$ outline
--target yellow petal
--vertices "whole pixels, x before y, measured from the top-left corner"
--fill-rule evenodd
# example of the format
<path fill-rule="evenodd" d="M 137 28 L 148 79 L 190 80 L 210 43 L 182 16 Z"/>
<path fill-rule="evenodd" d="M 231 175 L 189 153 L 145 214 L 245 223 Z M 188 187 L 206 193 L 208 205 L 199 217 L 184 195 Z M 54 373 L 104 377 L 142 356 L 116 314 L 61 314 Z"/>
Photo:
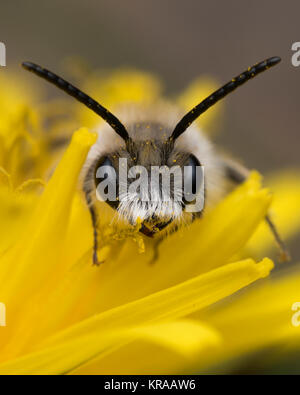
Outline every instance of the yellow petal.
<path fill-rule="evenodd" d="M 12 182 L 11 177 L 5 169 L 0 167 L 0 186 L 3 187 L 3 186 L 9 189 L 12 189 Z"/>
<path fill-rule="evenodd" d="M 95 141 L 96 136 L 90 134 L 87 130 L 83 129 L 75 133 L 70 146 L 52 178 L 47 186 L 30 224 L 28 227 L 26 236 L 10 254 L 2 265 L 9 264 L 8 260 L 16 259 L 14 270 L 15 275 L 11 285 L 10 281 L 6 282 L 6 289 L 13 287 L 18 289 L 18 283 L 23 282 L 34 274 L 34 283 L 37 285 L 54 270 L 54 264 L 62 247 L 70 212 L 70 206 L 77 184 L 78 176 L 90 147 Z M 25 291 L 24 284 L 21 291 Z M 56 245 L 54 250 L 52 245 Z M 19 293 L 18 297 L 22 297 Z"/>
<path fill-rule="evenodd" d="M 39 346 L 39 350 L 32 356 L 28 356 L 36 369 L 36 363 L 45 363 L 45 369 L 53 357 L 55 361 L 54 368 L 64 372 L 70 369 L 74 349 L 78 349 L 76 360 L 76 366 L 95 356 L 95 350 L 98 344 L 102 351 L 104 333 L 111 333 L 117 328 L 126 330 L 135 326 L 148 325 L 152 323 L 178 319 L 207 306 L 229 295 L 254 281 L 268 275 L 273 266 L 272 262 L 267 259 L 258 264 L 250 260 L 230 264 L 171 288 L 134 302 L 103 313 L 82 322 L 62 332 Z M 6 372 L 12 369 L 24 369 L 24 366 L 30 367 L 29 362 L 25 364 L 24 356 L 15 366 L 12 362 L 3 365 L 0 370 Z M 46 356 L 46 361 L 40 356 Z M 115 350 L 116 345 L 112 339 Z M 62 361 L 60 365 L 57 361 Z"/>
<path fill-rule="evenodd" d="M 270 271 L 273 267 L 273 263 L 269 259 L 265 259 L 257 264 L 251 260 L 242 261 L 229 264 L 175 286 L 130 303 L 105 312 L 88 319 L 60 333 L 49 340 L 45 343 L 47 346 L 65 342 L 74 339 L 78 336 L 82 336 L 117 327 L 135 326 L 151 322 L 155 322 L 161 320 L 174 320 L 201 309 L 229 295 L 259 279 L 268 276 Z"/>
<path fill-rule="evenodd" d="M 186 357 L 191 357 L 199 352 L 202 348 L 209 348 L 214 345 L 218 345 L 221 343 L 221 339 L 216 331 L 204 324 L 194 321 L 180 320 L 182 321 L 177 321 L 148 326 L 138 327 L 132 330 L 133 334 L 135 334 L 137 338 L 142 336 L 143 339 L 148 339 L 153 342 L 157 342 L 159 344 L 163 344 L 175 352 L 179 353 Z"/>
<path fill-rule="evenodd" d="M 38 194 L 43 190 L 46 185 L 46 184 L 43 180 L 39 179 L 30 179 L 21 184 L 16 190 L 17 193 L 25 193 L 23 192 L 30 193 L 34 193 Z"/>
<path fill-rule="evenodd" d="M 20 342 L 26 343 L 27 336 L 31 336 L 33 328 L 30 322 L 36 322 L 39 311 L 39 307 L 43 302 L 43 295 L 47 295 L 48 289 L 54 288 L 65 269 L 64 263 L 61 258 L 71 210 L 72 202 L 77 186 L 78 176 L 91 146 L 96 141 L 96 136 L 89 133 L 85 128 L 74 134 L 71 144 L 47 186 L 42 196 L 31 220 L 27 227 L 26 232 L 18 244 L 6 253 L 2 258 L 0 272 L 1 283 L 0 298 L 7 306 L 10 317 L 12 330 L 10 334 L 13 345 L 17 351 Z M 13 276 L 10 274 L 13 266 Z M 34 300 L 28 298 L 33 296 Z M 2 352 L 2 357 L 6 354 Z"/>
<path fill-rule="evenodd" d="M 26 229 L 26 227 L 31 218 L 32 213 L 39 197 L 32 193 L 16 193 L 12 188 L 10 177 L 6 177 L 7 183 L 0 185 L 0 219 L 1 217 L 0 226 L 0 255 L 6 251 L 11 247 L 16 244 L 17 240 L 19 240 Z M 4 271 L 4 264 L 1 260 L 0 273 Z M 6 269 L 12 271 L 11 266 Z"/>
<path fill-rule="evenodd" d="M 152 325 L 138 327 L 132 329 L 135 341 L 124 347 L 116 353 L 107 353 L 71 372 L 71 374 L 81 375 L 84 374 L 122 374 L 142 374 L 139 372 L 153 372 L 153 374 L 165 374 L 176 371 L 191 362 L 203 352 L 208 352 L 212 349 L 222 346 L 222 340 L 217 332 L 212 328 L 203 323 L 189 320 L 176 321 Z M 121 356 L 125 349 L 137 350 L 137 355 L 121 360 Z M 155 364 L 153 357 L 156 349 L 159 351 L 159 358 Z M 167 361 L 166 366 L 162 366 L 163 358 Z"/>
<path fill-rule="evenodd" d="M 294 350 L 300 350 L 300 334 L 299 327 L 293 325 L 293 317 L 297 314 L 297 310 L 293 309 L 295 302 L 299 302 L 299 293 L 300 275 L 298 267 L 290 270 L 284 276 L 280 274 L 275 279 L 256 286 L 229 303 L 224 302 L 206 312 L 201 312 L 193 317 L 204 321 L 218 329 L 224 338 L 224 344 L 223 348 L 207 356 L 205 363 L 198 361 L 198 368 L 212 371 L 222 361 L 224 365 L 222 369 L 226 368 L 226 361 L 231 360 L 235 358 L 239 359 L 253 353 L 275 345 L 283 345 L 287 347 L 291 346 Z M 299 312 L 297 317 L 295 316 L 295 320 L 299 322 Z"/>
<path fill-rule="evenodd" d="M 211 348 L 216 346 L 220 343 L 220 339 L 216 331 L 205 325 L 190 321 L 176 321 L 174 322 L 129 328 L 121 329 L 123 330 L 105 331 L 99 335 L 82 336 L 58 346 L 55 346 L 2 365 L 0 367 L 0 374 L 11 374 L 15 375 L 26 374 L 64 374 L 75 368 L 79 365 L 88 361 L 100 354 L 104 355 L 113 350 L 118 344 L 138 339 L 141 339 L 159 344 L 185 357 L 190 358 L 203 349 Z"/>

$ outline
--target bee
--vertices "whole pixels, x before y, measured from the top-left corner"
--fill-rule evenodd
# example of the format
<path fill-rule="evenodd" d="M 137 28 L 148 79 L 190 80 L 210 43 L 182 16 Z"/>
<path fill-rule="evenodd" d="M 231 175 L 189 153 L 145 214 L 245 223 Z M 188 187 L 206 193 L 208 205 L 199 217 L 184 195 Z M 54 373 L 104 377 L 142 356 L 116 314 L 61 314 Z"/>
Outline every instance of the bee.
<path fill-rule="evenodd" d="M 96 191 L 99 184 L 98 171 L 105 167 L 108 171 L 105 178 L 107 182 L 117 183 L 116 177 L 120 171 L 118 164 L 121 159 L 126 159 L 128 170 L 133 166 L 141 166 L 146 169 L 155 166 L 173 169 L 175 165 L 181 169 L 188 168 L 187 176 L 195 195 L 202 203 L 201 210 L 195 211 L 189 210 L 190 201 L 186 201 L 181 186 L 175 186 L 168 201 L 162 201 L 161 184 L 156 185 L 155 199 L 144 201 L 138 193 L 127 191 L 126 199 L 121 199 L 119 186 L 115 199 L 107 199 L 105 205 L 113 213 L 117 213 L 119 219 L 130 225 L 140 224 L 139 231 L 147 237 L 154 238 L 160 241 L 169 234 L 176 231 L 183 225 L 189 225 L 204 214 L 206 207 L 213 206 L 231 190 L 233 186 L 244 182 L 250 172 L 236 161 L 227 158 L 217 150 L 195 122 L 200 116 L 230 93 L 259 74 L 278 64 L 282 60 L 278 57 L 271 57 L 250 67 L 207 97 L 180 119 L 180 111 L 168 103 L 158 103 L 150 108 L 128 107 L 120 111 L 121 119 L 125 120 L 126 126 L 113 114 L 92 98 L 62 78 L 48 70 L 30 62 L 25 62 L 21 65 L 27 70 L 46 80 L 76 99 L 102 118 L 107 124 L 99 126 L 97 143 L 91 149 L 84 167 L 83 188 L 91 216 L 94 232 L 93 263 L 99 265 L 98 254 L 98 218 L 103 214 L 97 206 Z M 269 215 L 265 218 L 284 258 L 288 258 L 288 252 Z M 198 185 L 196 171 L 201 165 L 205 170 L 205 176 L 202 187 Z"/>

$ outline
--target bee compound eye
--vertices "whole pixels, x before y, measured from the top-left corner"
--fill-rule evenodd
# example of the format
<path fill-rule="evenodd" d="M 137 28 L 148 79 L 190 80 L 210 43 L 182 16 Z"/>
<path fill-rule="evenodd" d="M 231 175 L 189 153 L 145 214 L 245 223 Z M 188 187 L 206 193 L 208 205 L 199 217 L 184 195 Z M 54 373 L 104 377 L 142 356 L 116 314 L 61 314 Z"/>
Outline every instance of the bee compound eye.
<path fill-rule="evenodd" d="M 112 207 L 116 209 L 118 207 L 119 203 L 117 192 L 118 190 L 118 183 L 117 174 L 116 170 L 111 161 L 109 157 L 105 157 L 100 159 L 96 167 L 95 172 L 95 178 L 96 192 L 97 200 L 106 202 Z"/>
<path fill-rule="evenodd" d="M 183 195 L 183 202 L 185 205 L 193 203 L 195 200 L 197 195 L 204 184 L 204 170 L 199 161 L 194 155 L 190 155 L 184 167 L 184 179 L 183 188 L 184 186 Z"/>

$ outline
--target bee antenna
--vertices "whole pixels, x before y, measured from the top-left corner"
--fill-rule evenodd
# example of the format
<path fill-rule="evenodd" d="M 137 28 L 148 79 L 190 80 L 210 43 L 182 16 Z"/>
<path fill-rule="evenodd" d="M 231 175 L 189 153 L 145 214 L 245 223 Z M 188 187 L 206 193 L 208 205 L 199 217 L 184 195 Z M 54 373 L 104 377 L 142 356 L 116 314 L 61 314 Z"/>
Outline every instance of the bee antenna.
<path fill-rule="evenodd" d="M 220 100 L 252 78 L 256 76 L 262 72 L 269 69 L 277 64 L 281 61 L 281 57 L 272 57 L 267 59 L 248 68 L 247 70 L 236 77 L 219 89 L 213 93 L 201 102 L 183 117 L 180 121 L 176 126 L 170 138 L 171 141 L 175 141 L 180 135 L 184 133 L 189 126 L 201 115 Z"/>
<path fill-rule="evenodd" d="M 127 142 L 130 138 L 126 129 L 119 119 L 110 112 L 96 101 L 86 94 L 65 80 L 50 71 L 30 62 L 23 62 L 22 67 L 27 70 L 46 80 L 65 92 L 86 106 L 93 111 L 109 124 L 116 132 L 119 136 Z"/>

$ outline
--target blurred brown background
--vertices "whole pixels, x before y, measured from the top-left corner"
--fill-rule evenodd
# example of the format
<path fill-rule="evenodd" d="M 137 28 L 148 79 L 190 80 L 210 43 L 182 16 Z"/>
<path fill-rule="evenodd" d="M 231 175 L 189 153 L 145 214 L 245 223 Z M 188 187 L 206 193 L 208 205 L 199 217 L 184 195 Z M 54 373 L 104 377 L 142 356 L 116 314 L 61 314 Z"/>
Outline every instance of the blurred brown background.
<path fill-rule="evenodd" d="M 298 129 L 300 69 L 291 65 L 291 43 L 300 40 L 299 22 L 300 12 L 300 2 L 296 0 L 285 2 L 276 2 L 269 0 L 246 2 L 235 0 L 222 1 L 184 0 L 70 0 L 42 2 L 37 0 L 1 1 L 0 12 L 0 40 L 7 45 L 7 63 L 8 67 L 25 60 L 32 60 L 60 72 L 63 58 L 76 55 L 82 56 L 95 68 L 113 68 L 123 66 L 132 66 L 158 73 L 164 81 L 169 93 L 178 92 L 197 76 L 208 73 L 216 77 L 219 81 L 224 82 L 257 61 L 269 56 L 280 55 L 284 61 L 274 70 L 256 79 L 226 100 L 226 113 L 222 133 L 215 139 L 238 157 L 242 157 L 249 167 L 256 167 L 262 171 L 300 165 L 299 154 L 300 133 Z"/>
<path fill-rule="evenodd" d="M 300 14 L 300 2 L 296 0 L 281 2 L 269 0 L 257 0 L 249 2 L 237 0 L 222 1 L 218 0 L 121 0 L 53 0 L 46 2 L 35 0 L 22 0 L 2 1 L 0 7 L 0 40 L 7 45 L 7 68 L 13 67 L 24 60 L 31 60 L 65 75 L 62 65 L 65 57 L 80 56 L 94 68 L 114 69 L 123 66 L 131 66 L 156 73 L 163 79 L 169 94 L 180 92 L 194 79 L 203 74 L 210 74 L 223 84 L 249 66 L 267 57 L 277 55 L 282 57 L 282 63 L 273 70 L 257 78 L 225 100 L 225 117 L 219 133 L 214 140 L 236 156 L 242 158 L 248 167 L 259 169 L 262 173 L 292 167 L 300 167 L 299 151 L 300 135 L 298 124 L 300 93 L 300 67 L 296 68 L 291 65 L 292 43 L 300 40 L 299 20 Z M 291 254 L 298 256 L 300 247 L 295 239 Z M 32 81 L 32 77 L 19 68 L 18 72 Z M 54 88 L 47 88 L 55 94 Z"/>

